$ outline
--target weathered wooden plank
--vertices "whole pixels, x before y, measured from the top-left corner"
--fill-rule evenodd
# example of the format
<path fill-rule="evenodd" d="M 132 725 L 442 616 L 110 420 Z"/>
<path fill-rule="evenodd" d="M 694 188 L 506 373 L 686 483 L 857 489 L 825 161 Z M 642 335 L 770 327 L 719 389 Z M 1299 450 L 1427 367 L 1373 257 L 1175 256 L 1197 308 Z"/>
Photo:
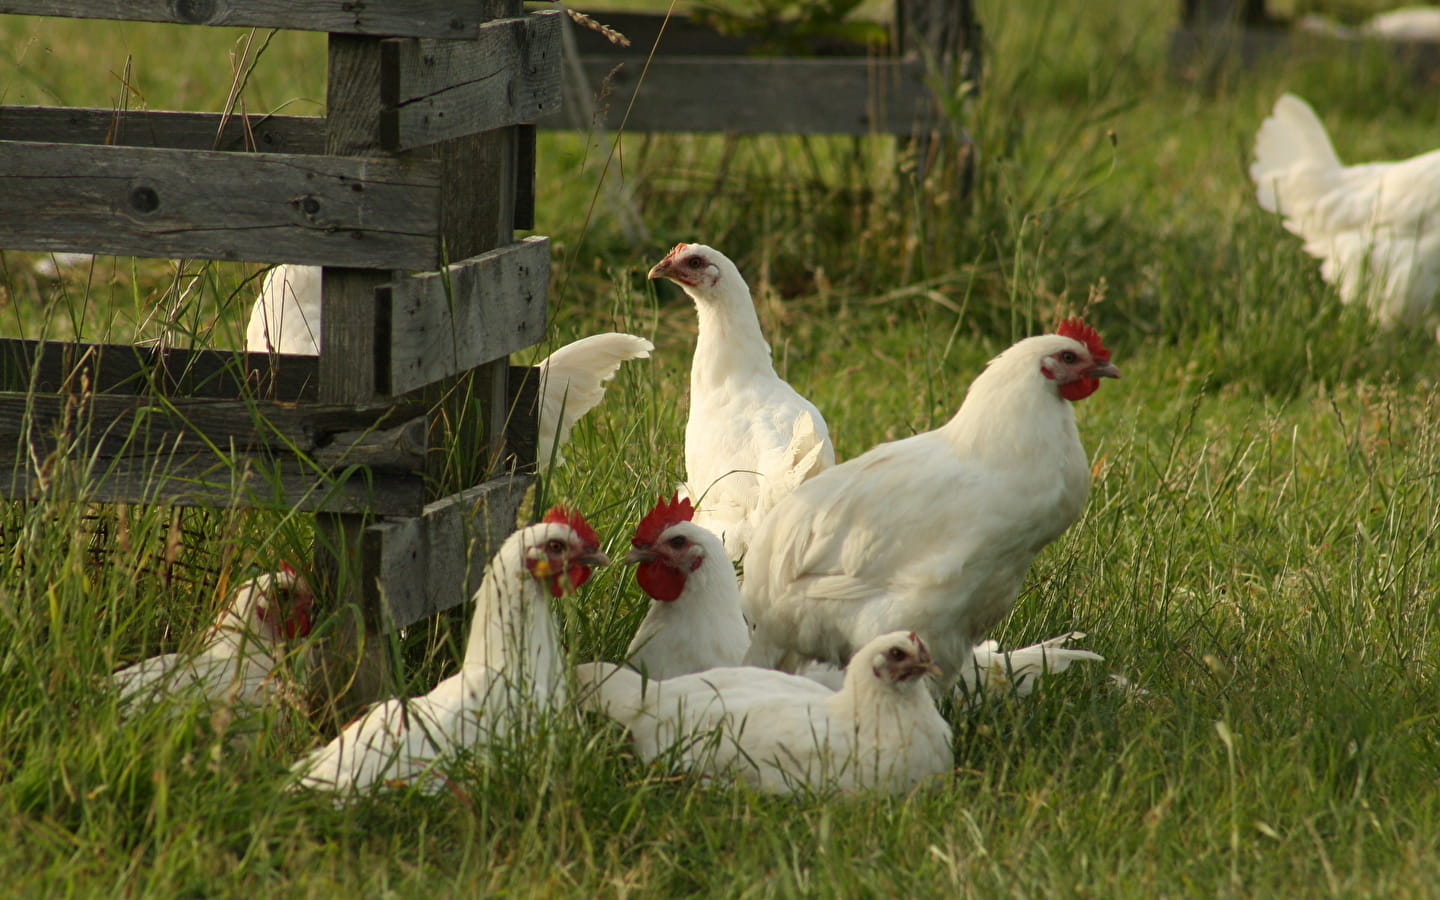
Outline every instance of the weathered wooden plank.
<path fill-rule="evenodd" d="M 155 393 L 166 396 L 234 398 L 243 396 L 282 401 L 316 400 L 318 363 L 315 357 L 155 347 L 143 345 L 92 344 L 0 338 L 0 390 L 48 393 L 84 382 L 94 393 Z"/>
<path fill-rule="evenodd" d="M 413 390 L 536 343 L 542 335 L 546 318 L 549 256 L 549 238 L 534 236 L 450 266 L 443 271 L 406 277 L 379 288 L 388 295 L 391 312 L 391 388 L 396 394 Z"/>
<path fill-rule="evenodd" d="M 583 59 L 586 76 L 595 91 L 608 84 L 605 127 L 640 132 L 810 133 L 907 135 L 932 126 L 936 102 L 925 81 L 925 66 L 917 59 L 868 60 L 835 58 L 780 59 L 658 58 L 651 61 L 643 83 L 636 85 L 643 67 L 639 61 L 618 56 L 596 56 Z"/>
<path fill-rule="evenodd" d="M 239 452 L 261 451 L 313 454 L 322 449 L 335 464 L 379 463 L 364 435 L 377 429 L 394 427 L 424 414 L 420 404 L 387 405 L 297 404 L 206 398 L 170 398 L 108 394 L 0 392 L 0 447 L 25 441 L 42 456 L 59 447 L 70 453 L 109 455 L 150 455 L 161 449 L 187 451 L 226 448 Z M 336 442 L 337 436 L 348 433 L 350 442 L 360 441 L 368 456 L 350 458 Z M 414 471 L 418 460 L 412 455 L 402 455 L 386 463 L 387 470 Z"/>
<path fill-rule="evenodd" d="M 210 451 L 199 453 L 161 453 L 151 456 L 123 456 L 97 461 L 87 472 L 79 459 L 72 463 L 86 479 L 85 498 L 101 503 L 138 503 L 227 508 L 237 506 L 260 508 L 296 509 L 309 512 L 368 513 L 379 515 L 416 515 L 422 509 L 425 485 L 419 476 L 380 475 L 361 468 L 336 474 L 316 470 L 313 464 L 291 457 L 236 453 L 220 455 Z M 43 470 L 37 471 L 31 459 L 8 448 L 0 448 L 0 496 L 9 499 L 36 499 L 42 497 L 65 468 L 48 459 Z"/>
<path fill-rule="evenodd" d="M 384 140 L 387 148 L 401 150 L 430 145 L 439 141 L 540 119 L 559 112 L 561 92 L 560 10 L 546 10 L 531 15 L 485 23 L 476 41 L 385 40 Z"/>
<path fill-rule="evenodd" d="M 514 531 L 520 506 L 534 476 L 517 475 L 498 478 L 426 505 L 420 517 L 384 520 L 365 529 L 363 559 L 366 566 L 365 582 L 384 584 L 389 628 L 401 628 L 468 601 L 480 584 L 487 562 L 506 537 Z"/>
<path fill-rule="evenodd" d="M 13 106 L 0 106 L 0 140 L 180 149 L 302 154 L 324 153 L 324 117 L 265 115 L 222 115 L 218 113 Z"/>
<path fill-rule="evenodd" d="M 483 0 L 385 0 L 381 2 L 357 2 L 353 0 L 0 0 L 0 13 L 9 13 L 76 18 L 138 21 L 200 25 L 274 28 L 383 36 L 472 39 L 485 17 Z"/>
<path fill-rule="evenodd" d="M 0 248 L 340 265 L 368 268 L 430 269 L 437 265 L 438 166 L 433 161 L 368 159 L 85 146 L 52 143 L 8 142 L 0 146 Z"/>

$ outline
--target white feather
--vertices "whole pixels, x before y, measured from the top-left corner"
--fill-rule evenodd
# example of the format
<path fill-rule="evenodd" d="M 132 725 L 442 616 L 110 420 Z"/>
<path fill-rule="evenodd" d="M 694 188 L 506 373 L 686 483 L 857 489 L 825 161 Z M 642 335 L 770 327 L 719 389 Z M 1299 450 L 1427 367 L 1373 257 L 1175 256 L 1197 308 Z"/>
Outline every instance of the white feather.
<path fill-rule="evenodd" d="M 548 468 L 552 463 L 561 465 L 565 460 L 558 450 L 567 443 L 573 426 L 603 399 L 606 381 L 613 377 L 622 363 L 633 359 L 649 357 L 654 345 L 648 340 L 631 334 L 610 332 L 593 335 L 565 345 L 539 363 L 541 382 L 537 453 L 540 469 Z"/>

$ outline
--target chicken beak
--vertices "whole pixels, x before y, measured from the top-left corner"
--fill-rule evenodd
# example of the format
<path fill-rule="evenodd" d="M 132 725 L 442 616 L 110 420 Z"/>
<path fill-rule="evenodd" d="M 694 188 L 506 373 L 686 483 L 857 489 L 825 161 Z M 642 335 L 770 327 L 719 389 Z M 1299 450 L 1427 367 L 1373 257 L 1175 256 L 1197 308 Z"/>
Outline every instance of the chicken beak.
<path fill-rule="evenodd" d="M 625 564 L 631 564 L 651 562 L 657 558 L 657 554 L 651 548 L 645 547 L 635 547 L 626 554 L 622 561 Z"/>
<path fill-rule="evenodd" d="M 1092 368 L 1086 373 L 1088 377 L 1093 378 L 1107 377 L 1109 378 L 1120 379 L 1121 375 L 1119 369 L 1114 365 L 1107 361 Z"/>
<path fill-rule="evenodd" d="M 596 567 L 609 565 L 611 561 L 608 556 L 598 549 L 588 549 L 575 557 L 575 562 L 592 567 Z"/>
<path fill-rule="evenodd" d="M 648 277 L 650 279 L 666 278 L 670 275 L 669 258 L 667 257 L 656 264 L 649 270 Z"/>

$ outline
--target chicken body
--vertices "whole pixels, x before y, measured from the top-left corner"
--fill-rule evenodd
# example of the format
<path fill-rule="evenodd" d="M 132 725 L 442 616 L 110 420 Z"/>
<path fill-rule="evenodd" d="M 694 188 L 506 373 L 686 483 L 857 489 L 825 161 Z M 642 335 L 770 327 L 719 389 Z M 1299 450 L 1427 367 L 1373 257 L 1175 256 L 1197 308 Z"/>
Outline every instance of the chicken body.
<path fill-rule="evenodd" d="M 691 370 L 689 414 L 685 434 L 686 481 L 683 491 L 696 505 L 696 523 L 720 535 L 732 560 L 743 557 L 754 529 L 774 504 L 805 480 L 835 464 L 835 454 L 826 423 L 818 409 L 776 374 L 748 286 L 734 263 L 718 251 L 701 244 L 680 244 L 649 272 L 650 278 L 666 278 L 680 285 L 695 304 L 699 328 Z"/>
<path fill-rule="evenodd" d="M 1024 339 L 1001 354 L 975 380 L 956 415 L 939 429 L 879 446 L 808 481 L 776 506 L 752 540 L 742 595 L 743 610 L 754 629 L 746 663 L 796 670 L 809 658 L 842 666 L 872 636 L 899 629 L 923 633 L 942 671 L 942 684 L 953 685 L 969 662 L 972 648 L 1011 608 L 1034 556 L 1079 518 L 1089 490 L 1089 466 L 1077 430 L 1071 401 L 1092 393 L 1101 377 L 1119 377 L 1097 335 L 1077 320 L 1069 320 L 1058 333 Z"/>
<path fill-rule="evenodd" d="M 293 766 L 300 787 L 345 793 L 386 785 L 414 784 L 433 791 L 442 785 L 435 770 L 460 752 L 502 738 L 566 701 L 566 689 L 558 633 L 549 603 L 588 579 L 591 566 L 606 563 L 593 532 L 579 515 L 553 509 L 544 521 L 511 534 L 491 560 L 474 600 L 475 607 L 462 668 L 422 697 L 392 699 L 378 705 L 345 728 L 340 735 Z"/>
<path fill-rule="evenodd" d="M 613 718 L 629 730 L 638 754 L 648 761 L 670 753 L 679 768 L 704 775 L 733 777 L 767 793 L 788 793 L 799 789 L 898 792 L 951 769 L 951 729 L 936 709 L 923 678 L 935 669 L 924 644 L 914 635 L 896 631 L 869 642 L 855 655 L 839 692 L 797 675 L 750 667 L 723 668 L 646 683 L 640 674 L 602 662 L 576 667 L 582 703 Z"/>
<path fill-rule="evenodd" d="M 117 670 L 110 679 L 119 690 L 122 702 L 127 704 L 172 695 L 202 695 L 213 701 L 247 704 L 261 704 L 276 685 L 271 676 L 287 651 L 287 640 L 309 636 L 313 595 L 308 582 L 287 566 L 277 573 L 263 575 L 240 584 L 210 631 L 207 641 L 196 654 L 170 653 L 159 655 Z"/>
<path fill-rule="evenodd" d="M 1436 294 L 1440 287 L 1440 149 L 1404 161 L 1342 165 L 1321 122 L 1307 103 L 1294 95 L 1283 95 L 1259 130 L 1250 174 L 1256 185 L 1258 201 L 1264 209 L 1282 215 L 1285 228 L 1302 239 L 1304 251 L 1321 260 L 1321 276 L 1336 287 L 1344 303 L 1364 303 L 1381 325 L 1419 324 L 1434 310 Z"/>

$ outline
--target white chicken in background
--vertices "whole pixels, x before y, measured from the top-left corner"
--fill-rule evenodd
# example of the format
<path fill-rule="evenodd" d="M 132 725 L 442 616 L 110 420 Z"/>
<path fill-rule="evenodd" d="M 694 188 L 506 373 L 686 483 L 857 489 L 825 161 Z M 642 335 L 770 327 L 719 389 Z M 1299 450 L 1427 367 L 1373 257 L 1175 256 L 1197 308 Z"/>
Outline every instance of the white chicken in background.
<path fill-rule="evenodd" d="M 649 271 L 650 279 L 664 278 L 679 284 L 696 305 L 699 331 L 691 369 L 690 406 L 685 438 L 686 482 L 684 492 L 697 504 L 696 523 L 722 536 L 728 554 L 737 561 L 744 555 L 754 529 L 773 505 L 797 485 L 835 464 L 835 452 L 823 417 L 817 408 L 777 375 L 747 285 L 733 261 L 706 245 L 681 243 Z"/>
<path fill-rule="evenodd" d="M 1055 333 L 1023 339 L 995 358 L 974 381 L 954 418 L 938 429 L 879 446 L 806 482 L 773 509 L 751 541 L 741 607 L 753 630 L 747 664 L 796 670 L 808 659 L 842 665 L 872 636 L 898 629 L 923 633 L 942 672 L 942 684 L 953 685 L 970 663 L 972 648 L 1011 609 L 1034 556 L 1079 518 L 1089 491 L 1090 467 L 1078 435 L 1072 403 L 1098 390 L 1099 379 L 1120 377 L 1097 333 L 1077 317 L 1062 322 Z"/>
<path fill-rule="evenodd" d="M 565 463 L 558 450 L 567 442 L 574 425 L 603 399 L 606 382 L 615 375 L 622 362 L 649 357 L 654 345 L 647 339 L 630 334 L 609 332 L 589 336 L 561 347 L 537 364 L 540 376 L 537 457 L 540 470 Z M 321 331 L 321 268 L 312 266 L 280 265 L 268 271 L 248 322 L 246 348 L 248 352 L 318 356 Z"/>
<path fill-rule="evenodd" d="M 668 502 L 662 498 L 637 527 L 626 563 L 637 563 L 637 581 L 653 603 L 626 651 L 629 665 L 653 679 L 663 679 L 723 666 L 739 666 L 749 644 L 749 629 L 740 611 L 740 592 L 734 569 L 719 536 L 692 522 L 694 510 L 690 500 L 673 497 Z"/>
<path fill-rule="evenodd" d="M 262 575 L 238 585 L 198 654 L 170 653 L 149 658 L 116 671 L 111 678 L 125 704 L 171 696 L 195 696 L 195 691 L 215 702 L 261 705 L 276 686 L 272 674 L 289 649 L 287 642 L 308 637 L 312 626 L 313 592 L 308 582 L 286 563 L 278 573 Z"/>
<path fill-rule="evenodd" d="M 266 273 L 258 296 L 252 307 L 247 327 L 246 348 L 247 352 L 318 356 L 321 330 L 321 267 L 299 265 L 277 265 Z"/>
<path fill-rule="evenodd" d="M 630 731 L 637 753 L 647 762 L 671 752 L 680 768 L 706 776 L 730 776 L 768 793 L 789 793 L 800 789 L 898 792 L 952 769 L 951 730 L 935 706 L 923 677 L 937 671 L 925 645 L 914 633 L 896 632 L 875 638 L 859 649 L 847 670 L 842 690 L 836 692 L 810 679 L 767 669 L 731 666 L 649 683 L 636 672 L 606 663 L 589 663 L 576 667 L 581 703 L 612 718 Z"/>
<path fill-rule="evenodd" d="M 1440 149 L 1403 161 L 1343 166 L 1314 110 L 1297 96 L 1284 94 L 1259 129 L 1250 174 L 1256 185 L 1259 205 L 1282 216 L 1285 228 L 1302 239 L 1304 251 L 1321 260 L 1321 276 L 1336 287 L 1344 303 L 1365 303 L 1381 326 L 1419 325 L 1434 308 L 1436 291 L 1440 288 Z"/>
<path fill-rule="evenodd" d="M 411 783 L 431 791 L 443 785 L 435 769 L 454 759 L 457 752 L 500 739 L 524 722 L 566 702 L 565 675 L 557 628 L 549 603 L 581 586 L 591 575 L 591 567 L 609 562 L 598 546 L 598 536 L 578 512 L 555 506 L 540 522 L 511 534 L 492 558 L 474 598 L 475 607 L 462 668 L 422 697 L 392 699 L 374 707 L 344 729 L 340 735 L 293 766 L 300 787 L 346 794 L 382 785 L 397 786 Z"/>

